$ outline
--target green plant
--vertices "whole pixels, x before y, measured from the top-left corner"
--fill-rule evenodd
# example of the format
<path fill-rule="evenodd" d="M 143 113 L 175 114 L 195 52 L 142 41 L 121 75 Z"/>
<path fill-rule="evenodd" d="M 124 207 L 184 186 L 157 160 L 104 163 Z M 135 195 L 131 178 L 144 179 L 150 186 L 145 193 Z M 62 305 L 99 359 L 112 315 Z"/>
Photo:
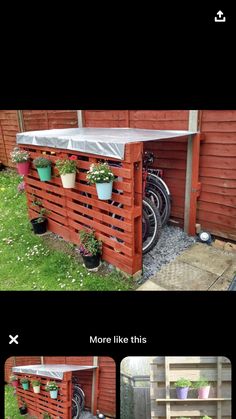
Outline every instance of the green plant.
<path fill-rule="evenodd" d="M 51 419 L 51 416 L 46 412 L 47 413 L 43 413 L 43 419 Z"/>
<path fill-rule="evenodd" d="M 201 418 L 203 419 L 212 419 L 212 418 L 206 415 Z"/>
<path fill-rule="evenodd" d="M 197 388 L 196 389 L 205 387 L 209 386 L 209 382 L 205 379 L 203 379 L 203 378 L 193 383 L 193 388 Z"/>
<path fill-rule="evenodd" d="M 43 205 L 41 201 L 39 200 L 33 195 L 33 200 L 32 204 L 33 206 L 37 206 L 39 209 L 39 216 L 37 218 L 37 223 L 40 223 L 44 221 L 46 215 L 51 213 L 50 212 L 50 211 L 43 207 Z"/>
<path fill-rule="evenodd" d="M 9 378 L 10 382 L 17 381 L 18 379 L 18 377 L 14 375 L 11 375 Z"/>
<path fill-rule="evenodd" d="M 30 153 L 24 150 L 20 150 L 18 147 L 15 147 L 11 153 L 10 152 L 12 162 L 15 163 L 20 163 L 28 161 L 30 157 Z"/>
<path fill-rule="evenodd" d="M 76 161 L 73 157 L 73 160 L 71 155 L 71 158 L 67 159 L 60 159 L 56 161 L 55 165 L 58 170 L 60 175 L 70 174 L 72 173 L 76 173 L 77 169 L 77 166 Z"/>
<path fill-rule="evenodd" d="M 40 380 L 31 380 L 31 383 L 33 387 L 37 387 L 41 385 L 41 384 Z"/>
<path fill-rule="evenodd" d="M 90 184 L 103 183 L 109 183 L 115 179 L 115 177 L 109 166 L 107 162 L 102 163 L 102 162 L 95 164 L 91 164 L 91 165 L 86 177 L 88 181 Z"/>
<path fill-rule="evenodd" d="M 25 382 L 25 384 L 29 382 L 29 378 L 25 377 L 24 377 L 20 379 L 21 384 L 24 384 Z"/>
<path fill-rule="evenodd" d="M 190 380 L 184 378 L 180 378 L 180 379 L 176 381 L 174 385 L 176 386 L 174 387 L 190 387 L 192 383 L 191 382 Z"/>
<path fill-rule="evenodd" d="M 35 168 L 45 168 L 49 166 L 51 166 L 52 163 L 51 160 L 47 159 L 43 157 L 38 157 L 33 160 L 33 164 Z"/>
<path fill-rule="evenodd" d="M 102 241 L 96 239 L 95 234 L 95 232 L 93 231 L 80 230 L 79 234 L 80 238 L 80 243 L 79 250 L 80 254 L 84 256 L 93 256 L 99 254 L 101 254 L 102 250 Z"/>
<path fill-rule="evenodd" d="M 54 381 L 51 381 L 47 382 L 47 383 L 45 387 L 45 390 L 48 391 L 53 391 L 58 390 L 58 386 L 56 382 Z"/>

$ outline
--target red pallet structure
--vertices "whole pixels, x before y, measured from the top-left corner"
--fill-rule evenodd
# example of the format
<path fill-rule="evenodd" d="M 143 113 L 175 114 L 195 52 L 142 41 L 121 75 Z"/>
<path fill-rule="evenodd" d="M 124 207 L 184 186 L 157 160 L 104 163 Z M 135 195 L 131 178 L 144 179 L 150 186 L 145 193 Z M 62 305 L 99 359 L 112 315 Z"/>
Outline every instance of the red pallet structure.
<path fill-rule="evenodd" d="M 126 146 L 125 160 L 121 162 L 121 167 L 112 167 L 113 174 L 123 180 L 114 182 L 114 188 L 124 191 L 121 193 L 113 193 L 112 198 L 114 205 L 98 200 L 95 187 L 87 184 L 86 173 L 92 163 L 101 160 L 101 156 L 66 150 L 41 147 L 26 146 L 22 147 L 29 151 L 32 159 L 45 153 L 54 162 L 59 158 L 67 158 L 73 155 L 78 155 L 78 171 L 76 179 L 76 187 L 72 189 L 63 189 L 60 178 L 53 176 L 52 181 L 45 183 L 40 181 L 36 170 L 32 167 L 29 176 L 25 177 L 27 198 L 30 219 L 38 216 L 37 209 L 33 204 L 35 198 L 41 201 L 44 208 L 50 211 L 48 215 L 48 230 L 75 244 L 79 244 L 79 230 L 86 228 L 93 228 L 96 232 L 96 236 L 103 241 L 103 251 L 102 258 L 108 262 L 131 275 L 140 270 L 142 266 L 142 238 L 141 225 L 142 203 L 142 143 Z M 56 176 L 56 171 L 53 164 L 53 172 Z"/>
<path fill-rule="evenodd" d="M 37 374 L 33 373 L 23 373 L 16 372 L 17 369 L 28 370 L 31 368 L 37 370 L 37 366 L 13 367 L 13 374 L 16 375 L 19 381 L 22 377 L 26 377 L 30 380 L 41 380 L 40 394 L 34 393 L 31 383 L 28 390 L 24 390 L 20 384 L 16 389 L 16 393 L 19 407 L 22 407 L 25 402 L 28 412 L 28 414 L 34 417 L 41 418 L 43 414 L 48 413 L 52 419 L 56 419 L 60 417 L 63 419 L 72 419 L 72 401 L 73 389 L 72 378 L 76 375 L 85 394 L 85 409 L 91 410 L 93 414 L 96 415 L 98 403 L 98 391 L 99 367 L 89 366 L 73 366 L 75 370 L 70 372 L 67 364 L 65 366 L 62 379 L 52 378 L 42 372 Z M 49 392 L 44 389 L 48 381 L 55 381 L 58 386 L 58 395 L 57 399 L 51 399 Z M 50 371 L 50 363 L 45 366 Z M 63 366 L 58 363 L 59 370 Z M 54 372 L 56 365 L 53 365 Z"/>
<path fill-rule="evenodd" d="M 25 177 L 27 198 L 30 219 L 38 216 L 37 208 L 33 204 L 34 200 L 40 200 L 44 208 L 48 210 L 48 230 L 75 244 L 79 244 L 79 230 L 86 228 L 92 228 L 96 231 L 96 235 L 103 243 L 102 259 L 129 275 L 140 274 L 142 270 L 142 163 L 144 143 L 146 148 L 149 143 L 140 142 L 125 143 L 125 152 L 123 160 L 87 153 L 51 147 L 36 146 L 31 144 L 19 145 L 23 149 L 29 151 L 32 159 L 41 156 L 47 156 L 52 161 L 53 173 L 52 181 L 46 183 L 40 181 L 36 170 L 32 167 L 29 175 Z M 111 167 L 117 179 L 113 184 L 112 204 L 107 201 L 98 200 L 95 187 L 87 184 L 86 173 L 92 163 L 96 163 L 102 159 L 108 160 L 111 164 L 119 162 L 119 167 Z M 201 134 L 191 135 L 191 157 L 189 191 L 189 210 L 186 217 L 187 232 L 194 235 L 196 220 L 196 204 L 199 193 L 198 173 L 199 167 L 199 154 Z M 72 155 L 76 155 L 78 170 L 76 181 L 75 189 L 64 189 L 54 165 L 55 161 L 60 158 L 68 158 Z"/>

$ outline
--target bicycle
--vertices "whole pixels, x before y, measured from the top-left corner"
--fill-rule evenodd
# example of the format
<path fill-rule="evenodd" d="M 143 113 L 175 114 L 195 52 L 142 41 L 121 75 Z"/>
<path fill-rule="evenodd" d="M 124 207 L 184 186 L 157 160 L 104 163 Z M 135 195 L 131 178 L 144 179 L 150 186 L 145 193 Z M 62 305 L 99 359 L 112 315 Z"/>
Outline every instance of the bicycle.
<path fill-rule="evenodd" d="M 154 204 L 159 209 L 161 217 L 162 225 L 163 227 L 168 221 L 170 216 L 171 210 L 171 195 L 168 187 L 162 178 L 163 172 L 159 169 L 154 169 L 149 167 L 154 161 L 154 153 L 145 151 L 143 161 L 143 177 L 146 181 L 145 196 L 149 198 Z"/>
<path fill-rule="evenodd" d="M 84 409 L 85 403 L 85 394 L 80 386 L 78 382 L 78 379 L 75 375 L 72 380 L 73 389 L 72 404 L 72 419 L 78 419 Z"/>

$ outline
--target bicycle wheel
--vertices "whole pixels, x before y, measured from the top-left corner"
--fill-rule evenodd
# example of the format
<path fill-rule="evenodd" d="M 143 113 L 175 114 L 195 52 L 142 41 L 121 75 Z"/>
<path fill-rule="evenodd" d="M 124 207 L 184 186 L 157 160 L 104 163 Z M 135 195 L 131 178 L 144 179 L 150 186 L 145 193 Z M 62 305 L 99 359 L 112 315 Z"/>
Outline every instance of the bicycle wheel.
<path fill-rule="evenodd" d="M 158 181 L 158 177 L 154 182 L 153 178 L 149 177 L 148 176 L 147 183 L 145 193 L 146 197 L 150 199 L 159 210 L 161 216 L 162 226 L 164 226 L 168 221 L 170 216 L 171 210 L 171 198 L 167 191 L 164 187 L 163 184 Z"/>
<path fill-rule="evenodd" d="M 74 398 L 72 398 L 72 419 L 79 419 L 81 411 L 78 401 Z"/>
<path fill-rule="evenodd" d="M 147 239 L 150 233 L 150 224 L 148 215 L 145 210 L 144 212 L 143 210 L 142 217 L 142 242 L 145 242 Z"/>
<path fill-rule="evenodd" d="M 158 209 L 147 197 L 143 198 L 143 213 L 145 213 L 148 217 L 150 229 L 149 230 L 149 235 L 143 243 L 142 249 L 143 253 L 144 254 L 148 253 L 157 243 L 160 237 L 161 233 L 161 226 L 162 228 L 161 217 Z"/>

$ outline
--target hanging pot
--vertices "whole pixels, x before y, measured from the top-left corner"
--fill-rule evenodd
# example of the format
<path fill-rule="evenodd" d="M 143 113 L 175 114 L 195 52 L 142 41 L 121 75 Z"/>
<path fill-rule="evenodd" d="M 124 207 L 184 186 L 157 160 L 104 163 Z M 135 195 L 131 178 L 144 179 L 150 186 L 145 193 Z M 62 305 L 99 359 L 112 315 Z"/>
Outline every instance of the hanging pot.
<path fill-rule="evenodd" d="M 62 184 L 64 188 L 74 188 L 75 186 L 76 173 L 68 173 L 64 175 L 61 175 Z"/>
<path fill-rule="evenodd" d="M 111 199 L 112 195 L 112 191 L 113 181 L 109 183 L 96 183 L 96 187 L 98 198 L 102 200 L 107 200 Z"/>
<path fill-rule="evenodd" d="M 29 388 L 29 383 L 28 382 L 26 383 L 22 383 L 22 386 L 24 390 L 28 390 Z"/>
<path fill-rule="evenodd" d="M 37 168 L 37 169 L 39 176 L 40 180 L 43 181 L 50 181 L 51 179 L 51 167 L 49 164 L 49 166 L 41 168 Z"/>
<path fill-rule="evenodd" d="M 21 162 L 17 163 L 17 169 L 19 174 L 22 175 L 27 175 L 29 174 L 30 162 L 31 161 L 27 161 L 25 162 Z"/>
<path fill-rule="evenodd" d="M 85 266 L 88 270 L 96 268 L 100 265 L 100 261 L 101 255 L 99 254 L 95 254 L 97 255 L 87 256 L 82 255 Z"/>
<path fill-rule="evenodd" d="M 40 222 L 38 222 L 39 217 L 36 218 L 32 219 L 31 222 L 33 229 L 34 233 L 37 234 L 42 234 L 46 233 L 47 229 L 47 218 L 43 217 L 40 217 L 43 220 Z"/>
<path fill-rule="evenodd" d="M 15 380 L 11 382 L 12 386 L 16 388 L 16 386 L 17 388 L 19 384 L 18 380 Z"/>
<path fill-rule="evenodd" d="M 33 389 L 34 393 L 39 394 L 40 392 L 40 386 L 34 386 Z"/>
<path fill-rule="evenodd" d="M 50 397 L 53 399 L 57 399 L 58 391 L 59 390 L 53 390 L 51 391 L 50 392 Z"/>

